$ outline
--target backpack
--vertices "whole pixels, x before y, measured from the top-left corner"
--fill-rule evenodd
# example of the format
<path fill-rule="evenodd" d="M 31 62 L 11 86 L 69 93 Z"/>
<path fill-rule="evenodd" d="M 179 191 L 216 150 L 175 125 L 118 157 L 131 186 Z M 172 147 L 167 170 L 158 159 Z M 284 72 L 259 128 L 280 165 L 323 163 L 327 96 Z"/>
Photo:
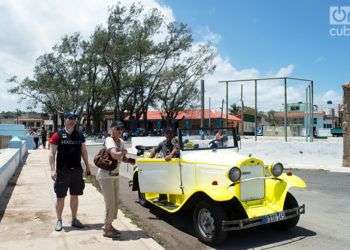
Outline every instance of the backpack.
<path fill-rule="evenodd" d="M 110 154 L 110 149 L 102 148 L 94 158 L 94 162 L 97 167 L 108 171 L 112 171 L 117 168 L 118 164 L 118 160 L 112 158 Z"/>

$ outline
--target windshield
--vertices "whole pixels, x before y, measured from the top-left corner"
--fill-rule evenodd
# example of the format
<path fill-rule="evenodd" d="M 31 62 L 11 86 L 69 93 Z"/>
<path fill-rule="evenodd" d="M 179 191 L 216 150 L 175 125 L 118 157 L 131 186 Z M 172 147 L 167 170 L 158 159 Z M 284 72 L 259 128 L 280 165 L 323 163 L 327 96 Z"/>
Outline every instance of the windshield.
<path fill-rule="evenodd" d="M 227 148 L 231 148 L 238 147 L 238 140 L 236 130 L 235 128 L 218 128 L 214 129 L 179 129 L 179 138 L 181 150 L 193 150 L 210 149 Z"/>

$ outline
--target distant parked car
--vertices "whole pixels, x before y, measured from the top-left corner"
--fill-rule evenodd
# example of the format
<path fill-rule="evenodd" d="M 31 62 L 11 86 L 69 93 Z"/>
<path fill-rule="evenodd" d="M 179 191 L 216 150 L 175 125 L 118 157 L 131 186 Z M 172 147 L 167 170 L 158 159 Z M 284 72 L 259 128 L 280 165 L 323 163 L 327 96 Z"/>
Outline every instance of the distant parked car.
<path fill-rule="evenodd" d="M 142 136 L 146 136 L 147 134 L 146 130 L 143 128 L 136 128 L 136 130 L 132 132 L 131 131 L 131 136 L 134 137 Z"/>
<path fill-rule="evenodd" d="M 331 133 L 333 137 L 342 137 L 343 135 L 343 129 L 340 127 L 336 128 L 331 129 Z"/>

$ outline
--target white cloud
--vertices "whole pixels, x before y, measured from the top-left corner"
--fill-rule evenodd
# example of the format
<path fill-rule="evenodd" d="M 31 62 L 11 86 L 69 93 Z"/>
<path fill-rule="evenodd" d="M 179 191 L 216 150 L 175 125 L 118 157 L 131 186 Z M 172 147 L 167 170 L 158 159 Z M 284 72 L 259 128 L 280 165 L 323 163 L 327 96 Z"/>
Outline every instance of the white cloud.
<path fill-rule="evenodd" d="M 211 75 L 205 76 L 206 108 L 208 105 L 208 98 L 211 97 L 211 102 L 212 108 L 217 109 L 221 108 L 222 99 L 225 99 L 225 83 L 220 83 L 218 81 L 256 78 L 265 77 L 285 77 L 292 76 L 295 70 L 295 66 L 291 64 L 281 68 L 275 72 L 270 72 L 266 74 L 254 68 L 242 69 L 238 69 L 233 66 L 227 58 L 223 59 L 219 54 L 215 59 L 215 63 L 217 67 L 216 71 Z M 258 94 L 257 98 L 258 102 L 258 110 L 268 111 L 272 109 L 277 110 L 282 110 L 284 106 L 284 81 L 269 80 L 271 81 L 258 81 Z M 287 102 L 289 103 L 305 101 L 305 91 L 306 87 L 305 83 L 291 80 L 288 80 L 287 95 Z M 340 94 L 334 90 L 328 90 L 327 92 L 315 93 L 314 103 L 319 105 L 319 107 L 323 108 L 328 100 L 332 100 L 335 106 L 343 101 Z M 254 82 L 245 82 L 243 85 L 243 99 L 246 106 L 254 107 L 255 103 L 254 98 Z M 229 105 L 235 103 L 240 106 L 240 99 L 241 83 L 231 83 L 229 86 Z"/>
<path fill-rule="evenodd" d="M 255 78 L 264 77 L 279 77 L 290 76 L 294 70 L 294 65 L 288 65 L 280 69 L 275 73 L 271 73 L 267 75 L 254 68 L 244 69 L 240 70 L 234 67 L 227 58 L 225 59 L 218 55 L 215 59 L 215 63 L 217 66 L 215 73 L 206 77 L 205 80 L 206 94 L 207 98 L 211 97 L 212 107 L 218 109 L 221 105 L 221 100 L 225 98 L 225 83 L 219 83 L 219 81 Z M 281 108 L 284 101 L 284 88 L 282 81 L 258 81 L 258 109 L 263 110 Z M 254 82 L 229 83 L 229 106 L 233 103 L 240 105 L 240 93 L 241 89 L 240 85 L 243 84 L 243 98 L 245 105 L 254 106 Z M 302 90 L 305 89 L 295 85 L 288 87 L 288 101 L 292 102 L 303 100 Z"/>
<path fill-rule="evenodd" d="M 57 43 L 62 36 L 75 32 L 80 32 L 84 37 L 88 37 L 93 31 L 98 24 L 106 23 L 109 8 L 115 5 L 119 2 L 126 6 L 130 6 L 134 1 L 122 0 L 123 1 L 108 0 L 86 0 L 82 1 L 74 0 L 52 0 L 48 1 L 34 0 L 1 0 L 0 7 L 0 85 L 3 90 L 0 97 L 0 110 L 12 110 L 23 107 L 26 105 L 16 103 L 17 97 L 11 96 L 7 93 L 7 89 L 11 87 L 5 80 L 14 75 L 21 77 L 30 76 L 37 57 L 42 54 L 49 51 L 53 45 Z M 175 20 L 172 10 L 167 6 L 161 4 L 154 0 L 141 0 L 134 2 L 143 4 L 145 9 L 158 8 L 168 22 Z"/>
<path fill-rule="evenodd" d="M 127 6 L 131 5 L 133 1 L 124 0 L 120 1 L 110 0 L 51 0 L 47 1 L 37 0 L 1 0 L 0 5 L 0 84 L 2 90 L 0 94 L 0 110 L 13 110 L 17 108 L 23 108 L 24 104 L 17 104 L 18 97 L 7 95 L 7 88 L 11 87 L 6 83 L 6 79 L 13 75 L 22 77 L 30 75 L 36 58 L 40 55 L 50 50 L 53 45 L 58 42 L 63 35 L 79 31 L 84 37 L 88 37 L 98 24 L 106 23 L 108 9 L 119 2 Z M 225 89 L 224 84 L 218 84 L 219 80 L 272 76 L 290 76 L 295 70 L 292 64 L 266 74 L 254 68 L 238 69 L 232 65 L 229 59 L 218 54 L 215 60 L 217 67 L 216 73 L 205 77 L 206 87 L 206 97 L 212 97 L 213 107 L 219 107 L 225 95 Z M 266 109 L 274 107 L 280 107 L 283 102 L 283 87 L 280 82 L 272 81 L 259 84 L 258 104 L 261 108 Z M 168 21 L 174 21 L 175 17 L 171 8 L 155 0 L 140 0 L 141 4 L 147 9 L 152 8 L 158 8 Z M 289 101 L 299 101 L 304 99 L 304 86 L 292 84 L 288 89 Z M 202 40 L 213 40 L 217 45 L 220 41 L 221 35 L 212 32 L 207 26 L 199 31 Z M 246 84 L 244 88 L 245 104 L 252 106 L 254 93 L 253 84 Z M 238 102 L 240 95 L 240 87 L 238 83 L 236 86 L 230 85 L 229 103 Z M 320 101 L 329 98 L 340 100 L 338 93 L 331 90 L 319 95 Z"/>
<path fill-rule="evenodd" d="M 332 101 L 332 105 L 331 106 L 336 109 L 337 109 L 339 103 L 343 103 L 342 102 L 343 97 L 337 92 L 333 90 L 329 90 L 325 92 L 320 94 L 321 95 L 316 95 L 315 99 L 315 103 L 322 109 L 324 109 L 329 105 L 326 105 L 328 101 Z"/>
<path fill-rule="evenodd" d="M 211 29 L 207 26 L 199 28 L 194 32 L 201 38 L 199 39 L 205 41 L 209 41 L 217 45 L 220 41 L 221 40 L 221 36 L 218 34 L 210 30 Z"/>

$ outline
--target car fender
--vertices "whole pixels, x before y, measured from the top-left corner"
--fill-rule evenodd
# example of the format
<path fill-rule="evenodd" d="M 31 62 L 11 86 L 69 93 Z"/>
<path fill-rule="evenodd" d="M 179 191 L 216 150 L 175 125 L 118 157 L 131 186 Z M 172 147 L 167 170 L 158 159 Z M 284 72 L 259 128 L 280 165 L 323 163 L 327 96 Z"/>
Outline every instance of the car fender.
<path fill-rule="evenodd" d="M 306 188 L 306 183 L 299 177 L 295 175 L 292 175 L 282 174 L 279 178 L 286 182 L 287 183 L 287 187 L 288 189 L 292 187 L 305 188 Z"/>
<path fill-rule="evenodd" d="M 239 197 L 239 194 L 238 185 L 230 186 L 230 185 L 226 183 L 220 185 L 220 182 L 219 185 L 203 185 L 197 187 L 197 191 L 195 192 L 202 192 L 211 198 L 212 200 L 217 201 L 226 201 L 230 200 L 235 197 Z"/>
<path fill-rule="evenodd" d="M 280 176 L 276 178 L 272 178 L 266 179 L 265 185 L 266 187 L 265 200 L 273 204 L 280 210 L 284 209 L 283 208 L 286 196 L 289 190 L 294 187 L 300 188 L 304 188 L 306 187 L 306 183 L 299 177 L 294 175 L 288 175 L 284 173 Z"/>

